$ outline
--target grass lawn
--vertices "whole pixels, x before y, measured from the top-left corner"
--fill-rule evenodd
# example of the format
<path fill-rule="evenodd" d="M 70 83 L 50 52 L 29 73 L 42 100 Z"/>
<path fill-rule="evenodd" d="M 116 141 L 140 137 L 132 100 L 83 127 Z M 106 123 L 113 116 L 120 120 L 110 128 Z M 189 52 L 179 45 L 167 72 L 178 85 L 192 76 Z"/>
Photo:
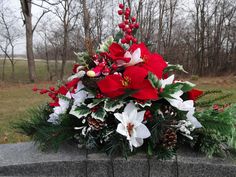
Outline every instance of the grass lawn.
<path fill-rule="evenodd" d="M 10 67 L 8 62 L 6 74 L 8 78 L 6 82 L 0 82 L 0 140 L 0 144 L 5 143 L 13 143 L 25 141 L 30 140 L 26 137 L 16 133 L 12 127 L 12 122 L 16 121 L 20 119 L 24 119 L 26 115 L 26 111 L 30 108 L 39 105 L 48 101 L 48 97 L 45 95 L 38 95 L 32 91 L 34 84 L 26 84 L 28 81 L 27 77 L 28 77 L 26 62 L 24 61 L 17 61 L 16 66 L 16 78 L 15 83 L 9 82 L 10 74 Z M 220 89 L 226 92 L 231 92 L 234 94 L 222 102 L 226 102 L 224 103 L 232 102 L 236 103 L 236 78 L 232 76 L 227 77 L 207 78 L 201 78 L 194 81 L 190 81 L 197 84 L 197 88 L 204 90 Z M 37 83 L 37 86 L 41 88 L 47 88 L 54 83 L 47 82 L 47 73 L 45 70 L 46 64 L 42 62 L 37 62 L 37 71 L 39 78 L 44 82 Z M 71 66 L 67 66 L 67 73 L 70 73 L 71 69 Z M 1 67 L 1 60 L 0 65 Z"/>

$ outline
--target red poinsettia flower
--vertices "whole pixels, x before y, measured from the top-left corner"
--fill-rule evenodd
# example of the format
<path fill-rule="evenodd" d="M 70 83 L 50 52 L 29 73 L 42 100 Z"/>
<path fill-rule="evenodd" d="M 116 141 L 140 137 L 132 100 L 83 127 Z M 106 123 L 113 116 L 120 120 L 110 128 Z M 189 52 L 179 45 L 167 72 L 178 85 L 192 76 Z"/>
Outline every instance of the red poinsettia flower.
<path fill-rule="evenodd" d="M 109 54 L 107 54 L 109 58 L 110 58 L 114 61 L 118 63 L 120 62 L 124 62 L 126 63 L 130 61 L 130 58 L 125 58 L 124 56 L 126 52 L 118 43 L 112 43 L 109 47 Z"/>
<path fill-rule="evenodd" d="M 197 98 L 203 94 L 203 91 L 195 89 L 190 90 L 192 91 L 187 92 L 188 94 L 188 98 L 191 100 L 195 101 Z"/>
<path fill-rule="evenodd" d="M 149 72 L 151 72 L 157 76 L 158 78 L 162 78 L 163 72 L 163 70 L 167 67 L 167 63 L 165 61 L 162 57 L 162 56 L 156 53 L 152 54 L 145 45 L 144 43 L 139 43 L 141 44 L 135 44 L 130 47 L 129 51 L 134 51 L 138 48 L 142 49 L 141 50 L 141 57 L 143 60 L 142 67 L 146 68 Z"/>
<path fill-rule="evenodd" d="M 127 67 L 122 76 L 118 74 L 109 75 L 105 77 L 106 78 L 102 80 L 97 83 L 99 88 L 100 88 L 101 92 L 109 97 L 114 98 L 120 96 L 124 94 L 126 90 L 135 90 L 136 92 L 130 96 L 142 100 L 152 99 L 154 100 L 158 98 L 157 90 L 154 88 L 152 86 L 148 80 L 146 78 L 148 74 L 147 70 L 144 69 L 138 66 L 129 66 L 131 67 Z"/>

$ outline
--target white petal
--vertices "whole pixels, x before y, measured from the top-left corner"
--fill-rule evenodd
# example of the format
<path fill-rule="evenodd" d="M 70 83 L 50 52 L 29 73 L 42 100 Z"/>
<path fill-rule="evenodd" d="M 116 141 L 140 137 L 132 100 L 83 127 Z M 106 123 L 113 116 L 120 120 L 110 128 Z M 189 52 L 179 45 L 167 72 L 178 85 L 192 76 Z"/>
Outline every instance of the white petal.
<path fill-rule="evenodd" d="M 140 124 L 140 126 L 136 127 L 135 131 L 136 129 L 136 137 L 139 138 L 147 138 L 151 135 L 149 130 L 144 124 Z"/>
<path fill-rule="evenodd" d="M 119 113 L 115 113 L 114 115 L 116 118 L 117 119 L 122 123 L 123 123 L 123 115 Z"/>
<path fill-rule="evenodd" d="M 173 83 L 174 79 L 174 75 L 172 75 L 166 79 L 162 80 L 162 78 L 160 81 L 162 85 L 162 86 L 160 87 L 165 88 L 166 85 L 169 85 Z"/>
<path fill-rule="evenodd" d="M 128 103 L 124 109 L 124 112 L 126 112 L 128 116 L 130 114 L 131 112 L 131 111 L 135 109 L 136 110 L 138 109 L 136 108 L 134 103 L 132 102 L 129 103 L 129 105 Z"/>
<path fill-rule="evenodd" d="M 46 121 L 53 123 L 53 124 L 57 124 L 58 122 L 59 116 L 55 113 L 53 113 L 49 115 L 49 119 Z"/>
<path fill-rule="evenodd" d="M 142 112 L 138 112 L 137 115 L 136 121 L 141 122 L 143 121 L 144 117 L 145 111 L 140 111 Z"/>
<path fill-rule="evenodd" d="M 143 61 L 140 57 L 141 57 L 141 52 L 140 48 L 139 48 L 135 50 L 132 55 L 132 59 L 134 63 L 135 64 L 136 64 Z"/>
<path fill-rule="evenodd" d="M 127 136 L 127 132 L 125 126 L 123 124 L 119 123 L 116 130 L 117 132 L 124 136 Z"/>
<path fill-rule="evenodd" d="M 133 122 L 135 120 L 137 120 L 137 109 L 133 109 L 132 111 L 128 113 L 128 121 Z"/>
<path fill-rule="evenodd" d="M 130 52 L 128 51 L 127 51 L 124 56 L 126 58 L 132 58 L 132 56 Z"/>
<path fill-rule="evenodd" d="M 143 139 L 139 138 L 132 137 L 130 140 L 130 142 L 134 147 L 138 147 L 142 146 L 143 143 Z"/>
<path fill-rule="evenodd" d="M 193 116 L 193 111 L 192 110 L 188 112 L 186 116 L 189 121 L 193 124 L 195 128 L 201 128 L 202 126 L 200 122 Z"/>

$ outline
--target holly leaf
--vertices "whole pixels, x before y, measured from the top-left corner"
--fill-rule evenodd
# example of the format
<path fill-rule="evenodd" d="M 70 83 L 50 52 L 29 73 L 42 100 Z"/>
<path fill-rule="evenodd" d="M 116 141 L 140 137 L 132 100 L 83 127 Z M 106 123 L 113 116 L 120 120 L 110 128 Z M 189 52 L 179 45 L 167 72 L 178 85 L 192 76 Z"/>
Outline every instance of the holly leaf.
<path fill-rule="evenodd" d="M 91 118 L 97 119 L 101 121 L 104 121 L 104 119 L 107 113 L 106 112 L 103 108 L 99 108 L 96 112 L 92 112 L 91 116 L 93 117 Z"/>
<path fill-rule="evenodd" d="M 177 92 L 182 89 L 183 85 L 179 84 L 170 84 L 172 85 L 167 85 L 162 93 L 160 93 L 160 96 L 164 98 L 174 98 L 170 96 L 172 95 L 170 94 L 173 94 Z"/>
<path fill-rule="evenodd" d="M 174 84 L 177 85 L 181 85 L 182 86 L 181 90 L 184 92 L 187 92 L 193 89 L 193 87 L 197 86 L 196 85 L 190 82 L 186 81 L 187 82 L 178 82 Z"/>
<path fill-rule="evenodd" d="M 75 116 L 80 119 L 80 118 L 88 116 L 88 114 L 92 113 L 91 112 L 90 108 L 86 107 L 88 106 L 82 105 L 76 108 L 74 109 L 76 110 L 71 110 L 70 113 L 71 114 Z"/>
<path fill-rule="evenodd" d="M 120 101 L 117 101 L 109 99 L 110 100 L 106 100 L 104 105 L 104 109 L 108 112 L 113 112 L 118 109 L 120 109 L 123 105 L 124 104 Z"/>
<path fill-rule="evenodd" d="M 92 108 L 96 106 L 106 100 L 104 99 L 93 99 L 93 102 L 87 105 L 88 108 Z"/>
<path fill-rule="evenodd" d="M 168 66 L 164 69 L 163 74 L 165 74 L 169 72 L 177 71 L 181 71 L 185 73 L 189 73 L 185 70 L 184 70 L 183 66 L 178 64 L 176 65 L 168 64 Z"/>
<path fill-rule="evenodd" d="M 151 72 L 149 72 L 148 75 L 148 79 L 153 87 L 156 88 L 160 88 L 161 86 L 160 80 L 158 79 L 156 75 L 155 75 Z"/>
<path fill-rule="evenodd" d="M 114 39 L 114 41 L 118 43 L 120 39 L 124 38 L 123 37 L 123 34 L 120 30 L 116 35 Z"/>

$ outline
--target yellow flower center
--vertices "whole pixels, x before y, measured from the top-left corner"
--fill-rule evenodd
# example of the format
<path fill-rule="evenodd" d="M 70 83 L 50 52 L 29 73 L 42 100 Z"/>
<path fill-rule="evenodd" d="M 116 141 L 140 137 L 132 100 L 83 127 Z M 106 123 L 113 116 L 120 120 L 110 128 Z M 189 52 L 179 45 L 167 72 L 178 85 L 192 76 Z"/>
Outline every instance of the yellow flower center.
<path fill-rule="evenodd" d="M 122 79 L 122 84 L 124 87 L 128 87 L 130 83 L 130 81 L 131 81 L 129 77 L 125 76 L 123 80 Z"/>

